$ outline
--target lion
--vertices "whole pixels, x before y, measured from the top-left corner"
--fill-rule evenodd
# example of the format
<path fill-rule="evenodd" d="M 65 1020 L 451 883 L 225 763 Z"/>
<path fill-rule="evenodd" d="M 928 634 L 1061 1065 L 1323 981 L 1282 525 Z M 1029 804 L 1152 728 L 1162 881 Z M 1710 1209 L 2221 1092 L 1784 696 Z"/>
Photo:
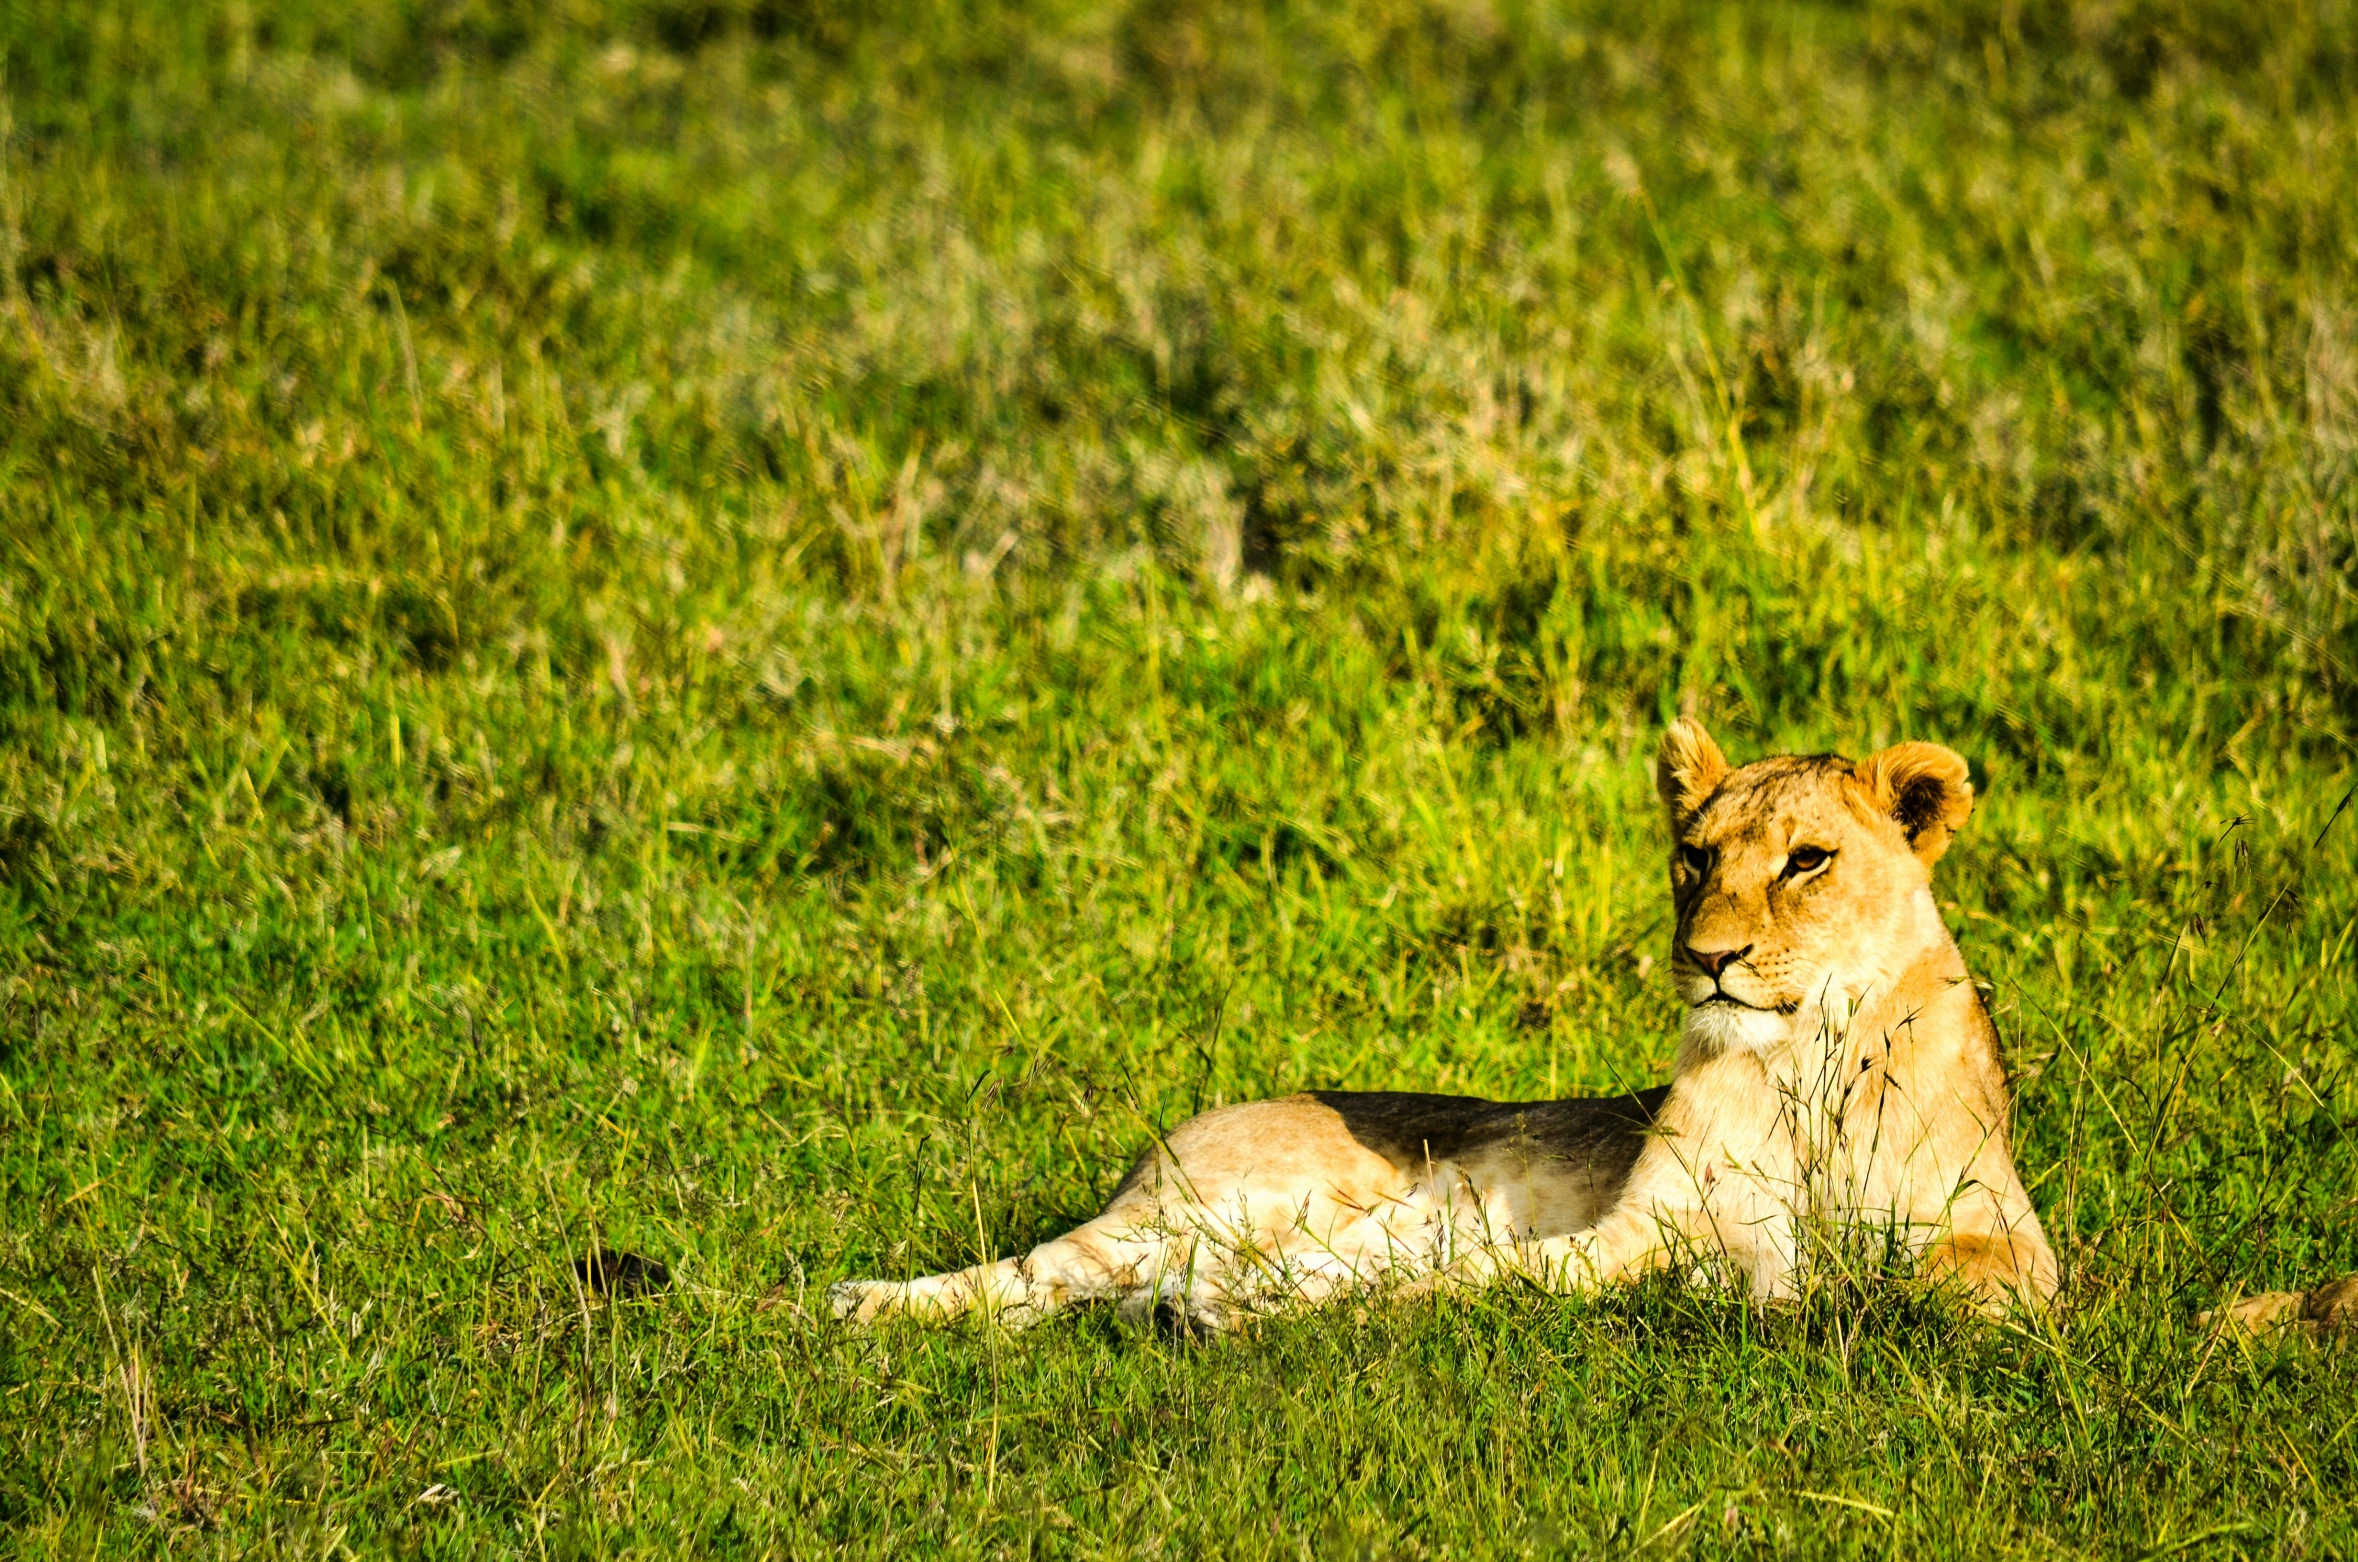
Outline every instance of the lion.
<path fill-rule="evenodd" d="M 2009 1094 L 1994 1027 L 1931 894 L 1931 871 L 1967 818 L 1974 798 L 1964 759 L 1937 744 L 1906 742 L 1856 762 L 1832 756 L 1769 758 L 1735 769 L 1700 723 L 1683 718 L 1662 739 L 1656 777 L 1673 839 L 1668 873 L 1676 914 L 1671 966 L 1687 1011 L 1671 1083 L 1620 1096 L 1517 1103 L 1423 1094 L 1316 1091 L 1208 1110 L 1146 1147 L 1100 1215 L 1024 1254 L 908 1281 L 851 1280 L 830 1289 L 835 1316 L 864 1323 L 890 1314 L 938 1321 L 981 1310 L 1014 1327 L 1099 1298 L 1207 1331 L 1381 1284 L 1422 1291 L 1522 1278 L 1552 1289 L 1594 1289 L 1669 1265 L 1721 1273 L 1761 1298 L 1791 1297 L 1813 1267 L 1881 1242 L 1988 1313 L 2039 1305 L 2057 1289 L 2057 1264 L 2009 1150 Z"/>

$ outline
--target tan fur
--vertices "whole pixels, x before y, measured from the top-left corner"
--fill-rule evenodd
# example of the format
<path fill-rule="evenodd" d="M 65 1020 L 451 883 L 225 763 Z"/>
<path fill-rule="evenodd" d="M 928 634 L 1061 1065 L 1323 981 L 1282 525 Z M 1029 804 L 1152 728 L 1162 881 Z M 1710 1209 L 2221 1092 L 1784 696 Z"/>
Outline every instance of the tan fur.
<path fill-rule="evenodd" d="M 1721 749 L 1697 721 L 1684 717 L 1665 732 L 1656 771 L 1657 789 L 1677 829 L 1701 807 L 1730 769 Z"/>
<path fill-rule="evenodd" d="M 2229 1305 L 2200 1315 L 2197 1322 L 2212 1329 L 2231 1329 L 2253 1335 L 2325 1338 L 2358 1330 L 2358 1273 L 2305 1292 L 2271 1292 L 2243 1298 Z"/>
<path fill-rule="evenodd" d="M 1934 744 L 1904 744 L 1860 762 L 1783 756 L 1733 770 L 1708 732 L 1684 719 L 1664 736 L 1657 782 L 1673 827 L 1674 977 L 1690 1007 L 1673 1083 L 1643 1144 L 1568 1150 L 1544 1134 L 1506 1133 L 1452 1159 L 1378 1154 L 1336 1110 L 1307 1095 L 1223 1108 L 1190 1120 L 1142 1158 L 1100 1216 L 1023 1256 L 910 1282 L 850 1281 L 831 1293 L 839 1317 L 952 1316 L 980 1307 L 1016 1324 L 1098 1296 L 1220 1327 L 1240 1315 L 1319 1300 L 1384 1277 L 1423 1285 L 1480 1284 L 1511 1273 L 1559 1286 L 1596 1286 L 1672 1262 L 1731 1268 L 1757 1295 L 1789 1295 L 1809 1269 L 1881 1240 L 1922 1258 L 1922 1272 L 1993 1310 L 2053 1293 L 2057 1266 L 2010 1157 L 2007 1092 L 1994 1029 L 1930 895 L 1929 873 L 1972 807 L 1964 761 Z M 1831 853 L 1820 866 L 1797 871 L 1799 848 Z M 1727 957 L 1715 980 L 1705 958 Z"/>

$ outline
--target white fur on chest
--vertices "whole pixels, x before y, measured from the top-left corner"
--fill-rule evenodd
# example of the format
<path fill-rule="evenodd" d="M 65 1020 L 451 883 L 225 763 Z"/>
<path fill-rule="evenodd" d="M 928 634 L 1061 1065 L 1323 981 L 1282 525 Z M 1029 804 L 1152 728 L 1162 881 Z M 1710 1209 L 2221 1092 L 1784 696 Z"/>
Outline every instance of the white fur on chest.
<path fill-rule="evenodd" d="M 1785 1047 L 1792 1039 L 1795 1016 L 1726 1002 L 1713 1002 L 1690 1009 L 1685 1028 L 1685 1045 L 1690 1056 L 1748 1053 L 1773 1053 Z"/>

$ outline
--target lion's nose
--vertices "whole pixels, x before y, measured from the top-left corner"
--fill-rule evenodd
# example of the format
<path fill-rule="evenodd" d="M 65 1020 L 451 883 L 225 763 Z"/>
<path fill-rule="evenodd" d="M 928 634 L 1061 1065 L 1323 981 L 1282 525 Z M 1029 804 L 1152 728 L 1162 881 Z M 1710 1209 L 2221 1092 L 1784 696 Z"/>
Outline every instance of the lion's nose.
<path fill-rule="evenodd" d="M 1689 945 L 1687 954 L 1702 970 L 1716 981 L 1725 967 L 1749 954 L 1751 946 L 1723 950 L 1707 951 Z"/>

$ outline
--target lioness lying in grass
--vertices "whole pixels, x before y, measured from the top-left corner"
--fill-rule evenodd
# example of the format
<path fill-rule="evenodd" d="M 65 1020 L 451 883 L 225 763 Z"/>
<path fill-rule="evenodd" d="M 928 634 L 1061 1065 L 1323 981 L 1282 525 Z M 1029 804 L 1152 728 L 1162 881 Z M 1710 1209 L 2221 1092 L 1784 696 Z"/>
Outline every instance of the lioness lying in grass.
<path fill-rule="evenodd" d="M 1313 1092 L 1204 1112 L 1147 1149 L 1099 1216 L 1022 1256 L 905 1282 L 852 1280 L 831 1290 L 836 1315 L 863 1321 L 894 1313 L 943 1320 L 978 1308 L 1020 1325 L 1079 1301 L 1109 1298 L 1208 1328 L 1386 1279 L 1424 1287 L 1523 1276 L 1551 1288 L 1598 1286 L 1674 1261 L 1726 1265 L 1762 1296 L 1788 1295 L 1798 1280 L 1807 1230 L 1889 1235 L 1991 1311 L 2053 1293 L 2057 1266 L 2008 1151 L 2008 1095 L 1993 1027 L 1930 894 L 1930 872 L 1972 807 L 1965 761 L 1945 747 L 1905 743 L 1856 763 L 1833 757 L 1777 757 L 1732 769 L 1706 731 L 1689 719 L 1664 735 L 1657 776 L 1672 831 L 1673 969 L 1689 1010 L 1672 1084 L 1628 1096 L 1525 1103 L 1392 1093 Z"/>

